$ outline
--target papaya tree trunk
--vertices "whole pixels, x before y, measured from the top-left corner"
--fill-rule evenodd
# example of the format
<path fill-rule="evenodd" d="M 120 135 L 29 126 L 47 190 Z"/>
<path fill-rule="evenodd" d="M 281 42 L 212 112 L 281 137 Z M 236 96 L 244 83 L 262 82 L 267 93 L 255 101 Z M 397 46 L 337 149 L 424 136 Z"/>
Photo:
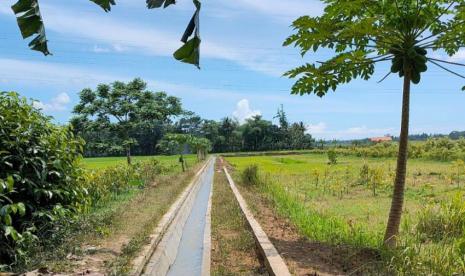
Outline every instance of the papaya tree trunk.
<path fill-rule="evenodd" d="M 400 222 L 403 209 L 404 193 L 407 169 L 408 149 L 409 122 L 410 100 L 410 93 L 411 75 L 410 70 L 405 70 L 403 89 L 402 116 L 401 121 L 401 126 L 399 146 L 397 161 L 396 175 L 395 180 L 393 193 L 390 212 L 384 239 L 385 245 L 392 248 L 396 246 L 397 237 L 399 233 Z"/>
<path fill-rule="evenodd" d="M 126 151 L 127 157 L 127 161 L 128 165 L 131 165 L 131 160 L 132 162 L 131 157 L 131 151 L 130 146 L 128 146 Z"/>

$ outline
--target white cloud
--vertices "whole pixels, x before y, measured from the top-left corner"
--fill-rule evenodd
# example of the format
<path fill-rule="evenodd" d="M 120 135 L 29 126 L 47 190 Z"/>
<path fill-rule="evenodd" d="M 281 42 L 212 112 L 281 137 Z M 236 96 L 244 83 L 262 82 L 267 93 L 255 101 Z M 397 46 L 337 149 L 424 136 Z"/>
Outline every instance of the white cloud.
<path fill-rule="evenodd" d="M 243 99 L 238 102 L 236 106 L 236 110 L 232 113 L 233 117 L 237 119 L 241 124 L 245 122 L 245 120 L 252 117 L 257 115 L 261 115 L 261 114 L 260 110 L 252 110 L 250 106 L 249 102 L 247 99 Z"/>
<path fill-rule="evenodd" d="M 316 134 L 324 134 L 327 128 L 327 127 L 326 123 L 322 122 L 321 122 L 317 124 L 310 124 L 306 125 L 307 133 L 309 133 L 313 135 Z"/>
<path fill-rule="evenodd" d="M 0 72 L 2 72 L 2 78 L 9 81 L 17 81 L 21 83 L 31 83 L 37 85 L 38 82 L 55 83 L 53 84 L 61 83 L 81 86 L 84 84 L 88 86 L 100 83 L 113 81 L 118 79 L 117 77 L 100 72 L 95 72 L 88 69 L 70 66 L 65 64 L 46 62 L 39 62 L 23 60 L 0 58 Z"/>
<path fill-rule="evenodd" d="M 64 92 L 63 92 L 54 97 L 48 102 L 34 101 L 33 104 L 36 108 L 42 109 L 44 111 L 54 112 L 55 111 L 63 111 L 67 109 L 67 105 L 71 102 L 71 100 L 68 94 Z"/>

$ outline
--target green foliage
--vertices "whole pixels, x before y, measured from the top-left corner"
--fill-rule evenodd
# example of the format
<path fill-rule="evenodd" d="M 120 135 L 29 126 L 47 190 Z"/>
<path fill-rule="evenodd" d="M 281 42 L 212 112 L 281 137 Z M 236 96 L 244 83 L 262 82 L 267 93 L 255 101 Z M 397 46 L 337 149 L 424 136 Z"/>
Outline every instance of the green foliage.
<path fill-rule="evenodd" d="M 461 138 L 457 140 L 453 140 L 448 138 L 431 138 L 424 142 L 410 143 L 408 147 L 408 156 L 413 159 L 418 158 L 441 161 L 453 161 L 458 159 L 465 160 L 465 139 Z M 388 158 L 393 158 L 397 156 L 398 148 L 398 144 L 394 142 L 389 143 L 385 142 L 366 146 L 341 146 L 334 148 L 337 154 L 342 155 L 353 155 L 359 157 Z M 317 150 L 314 152 L 327 152 L 325 151 Z"/>
<path fill-rule="evenodd" d="M 59 127 L 52 124 L 49 117 L 44 116 L 25 99 L 12 92 L 1 92 L 0 97 L 0 259 L 10 262 L 20 261 L 24 255 L 24 251 L 36 237 L 38 228 L 42 234 L 50 229 L 53 222 L 62 217 L 72 218 L 73 214 L 81 210 L 87 202 L 86 190 L 77 182 L 82 173 L 78 167 L 78 162 L 81 157 L 82 141 L 75 138 L 69 127 Z"/>
<path fill-rule="evenodd" d="M 154 149 L 156 140 L 161 138 L 164 125 L 170 123 L 170 118 L 182 113 L 180 100 L 163 92 L 153 92 L 146 89 L 146 83 L 140 79 L 135 79 L 129 83 L 115 82 L 109 85 L 103 84 L 99 85 L 96 90 L 84 89 L 80 92 L 80 102 L 74 107 L 74 112 L 77 116 L 71 120 L 77 134 L 81 135 L 87 142 L 86 150 L 89 155 L 98 154 L 122 154 L 125 150 L 127 155 L 131 156 L 131 149 L 138 145 Z"/>
<path fill-rule="evenodd" d="M 419 215 L 418 223 L 416 226 L 416 230 L 420 237 L 424 241 L 431 240 L 437 242 L 462 237 L 465 232 L 465 203 L 463 194 L 458 194 L 450 200 L 442 202 L 439 206 L 429 206 L 422 211 Z"/>
<path fill-rule="evenodd" d="M 331 148 L 327 151 L 328 161 L 329 164 L 333 165 L 337 164 L 337 154 L 335 150 Z"/>
<path fill-rule="evenodd" d="M 384 171 L 382 167 L 376 167 L 372 168 L 369 168 L 369 181 L 368 183 L 372 190 L 373 194 L 373 196 L 376 196 L 377 195 L 377 191 L 383 183 L 384 177 Z"/>
<path fill-rule="evenodd" d="M 171 169 L 165 166 L 156 159 L 151 159 L 149 160 L 136 162 L 131 165 L 124 165 L 122 164 L 98 170 L 90 171 L 86 173 L 82 181 L 82 186 L 85 187 L 90 198 L 89 199 L 92 205 L 101 204 L 107 201 L 116 195 L 117 195 L 127 192 L 132 189 L 138 189 L 143 188 L 154 181 L 160 175 L 167 172 Z"/>
<path fill-rule="evenodd" d="M 37 36 L 29 43 L 29 47 L 33 50 L 40 51 L 45 55 L 49 55 L 50 53 L 48 49 L 45 28 L 43 27 L 43 23 L 38 1 L 36 0 L 20 0 L 11 7 L 13 11 L 17 16 L 17 23 L 20 30 L 23 38 L 25 39 L 35 35 Z"/>
<path fill-rule="evenodd" d="M 365 162 L 361 168 L 360 167 L 359 178 L 359 183 L 362 185 L 368 185 L 369 181 L 369 167 Z"/>
<path fill-rule="evenodd" d="M 211 149 L 211 141 L 205 138 L 192 137 L 189 142 L 189 147 L 190 145 L 191 149 L 197 152 L 197 157 L 199 161 L 205 159 L 207 154 Z"/>
<path fill-rule="evenodd" d="M 284 41 L 284 46 L 293 45 L 300 48 L 303 56 L 309 51 L 316 52 L 321 48 L 325 48 L 335 52 L 335 56 L 323 62 L 309 63 L 288 71 L 285 75 L 291 78 L 298 78 L 292 89 L 293 94 L 308 94 L 313 93 L 321 97 L 325 95 L 329 90 L 335 90 L 339 85 L 348 83 L 357 78 L 369 80 L 375 71 L 375 63 L 386 61 L 392 61 L 391 71 L 403 77 L 408 70 L 408 78 L 414 83 L 420 83 L 421 74 L 427 70 L 426 62 L 430 62 L 444 69 L 438 62 L 445 62 L 428 56 L 426 49 L 431 48 L 435 50 L 442 49 L 450 56 L 456 53 L 460 48 L 465 46 L 465 30 L 463 26 L 463 19 L 465 15 L 465 3 L 461 1 L 429 0 L 407 1 L 367 1 L 327 0 L 324 14 L 316 17 L 303 16 L 294 21 L 293 26 L 296 31 Z"/>
<path fill-rule="evenodd" d="M 242 183 L 250 186 L 257 185 L 260 183 L 260 179 L 258 169 L 258 165 L 249 165 L 242 171 L 241 176 Z"/>

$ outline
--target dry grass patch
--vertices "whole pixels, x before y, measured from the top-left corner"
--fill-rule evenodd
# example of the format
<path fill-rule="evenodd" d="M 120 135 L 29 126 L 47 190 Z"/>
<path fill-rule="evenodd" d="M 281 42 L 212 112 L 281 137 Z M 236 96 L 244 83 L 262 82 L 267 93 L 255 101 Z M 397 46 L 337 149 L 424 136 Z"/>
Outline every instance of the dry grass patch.
<path fill-rule="evenodd" d="M 212 275 L 268 275 L 264 266 L 260 263 L 254 239 L 245 219 L 223 172 L 221 166 L 217 163 L 214 181 L 212 203 L 212 265 L 211 269 Z"/>

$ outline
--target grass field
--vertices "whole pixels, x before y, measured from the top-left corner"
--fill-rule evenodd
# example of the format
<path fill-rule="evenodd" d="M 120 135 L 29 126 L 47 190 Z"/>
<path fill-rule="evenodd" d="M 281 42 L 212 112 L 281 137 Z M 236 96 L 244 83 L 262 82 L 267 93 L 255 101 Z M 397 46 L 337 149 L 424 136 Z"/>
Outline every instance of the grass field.
<path fill-rule="evenodd" d="M 301 155 L 233 157 L 226 157 L 227 161 L 235 167 L 235 178 L 240 182 L 240 174 L 246 167 L 254 164 L 258 166 L 261 183 L 255 187 L 249 187 L 270 200 L 279 214 L 290 219 L 303 235 L 312 240 L 360 247 L 382 249 L 382 240 L 389 210 L 395 167 L 395 159 L 366 159 L 347 156 L 338 158 L 338 164 L 328 166 L 328 157 L 323 154 L 305 154 Z M 435 211 L 445 204 L 453 201 L 459 193 L 464 191 L 465 181 L 450 162 L 422 161 L 424 160 L 410 160 L 406 189 L 402 233 L 402 241 L 409 250 L 409 256 L 396 259 L 396 255 L 390 255 L 385 259 L 390 259 L 393 270 L 401 274 L 418 273 L 449 275 L 454 272 L 465 272 L 464 256 L 459 249 L 461 242 L 461 234 L 450 237 L 434 241 L 429 238 L 430 232 L 438 231 L 448 222 L 434 221 L 426 223 L 429 228 L 423 230 L 426 209 L 433 215 L 448 216 Z M 433 257 L 427 257 L 432 251 L 436 252 Z M 411 262 L 407 265 L 403 262 L 409 258 Z"/>
<path fill-rule="evenodd" d="M 108 167 L 120 164 L 126 164 L 126 157 L 97 157 L 95 158 L 84 158 L 82 162 L 82 166 L 87 169 L 99 169 Z M 167 156 L 159 156 L 133 156 L 132 158 L 133 162 L 142 161 L 151 159 L 155 159 L 160 160 L 163 164 L 170 165 L 179 165 L 179 155 Z M 196 155 L 190 154 L 184 157 L 188 164 L 194 164 L 196 161 Z"/>

